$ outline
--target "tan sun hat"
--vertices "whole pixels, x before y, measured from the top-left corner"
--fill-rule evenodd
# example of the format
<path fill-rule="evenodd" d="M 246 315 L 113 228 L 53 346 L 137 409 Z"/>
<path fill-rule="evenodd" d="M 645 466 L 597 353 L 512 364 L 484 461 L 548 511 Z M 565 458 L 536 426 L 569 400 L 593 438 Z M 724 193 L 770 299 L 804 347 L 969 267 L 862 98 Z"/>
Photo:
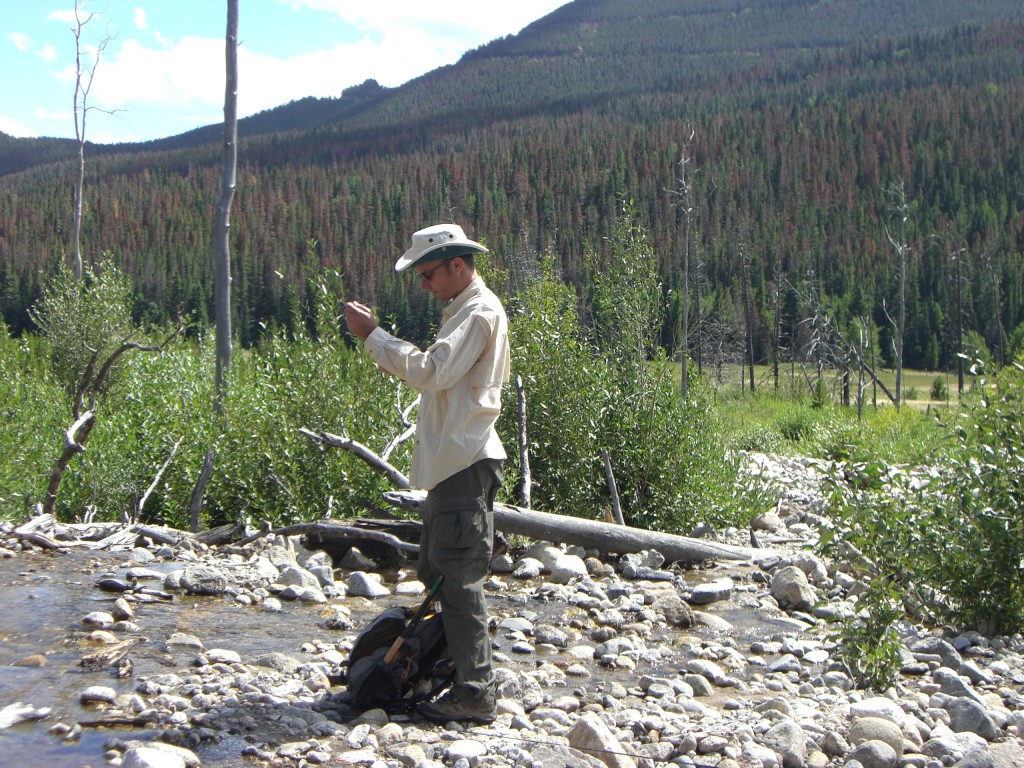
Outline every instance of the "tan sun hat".
<path fill-rule="evenodd" d="M 400 272 L 418 263 L 443 259 L 480 252 L 486 252 L 487 248 L 479 243 L 468 239 L 460 226 L 452 224 L 439 224 L 419 230 L 412 235 L 412 245 L 397 262 L 395 269 Z"/>

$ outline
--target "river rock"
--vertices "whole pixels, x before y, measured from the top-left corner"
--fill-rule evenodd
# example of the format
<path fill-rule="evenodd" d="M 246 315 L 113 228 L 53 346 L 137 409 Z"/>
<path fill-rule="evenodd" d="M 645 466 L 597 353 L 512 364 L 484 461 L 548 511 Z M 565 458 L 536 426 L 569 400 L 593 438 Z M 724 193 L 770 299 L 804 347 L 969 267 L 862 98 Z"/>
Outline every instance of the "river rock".
<path fill-rule="evenodd" d="M 756 531 L 763 531 L 773 533 L 777 533 L 785 530 L 785 524 L 779 516 L 774 510 L 769 510 L 755 515 L 751 520 L 750 527 Z"/>
<path fill-rule="evenodd" d="M 517 579 L 524 580 L 536 579 L 544 572 L 544 565 L 539 559 L 531 557 L 522 557 L 514 562 L 511 573 L 512 577 Z"/>
<path fill-rule="evenodd" d="M 699 605 L 704 605 L 729 599 L 735 587 L 731 578 L 721 578 L 710 582 L 706 582 L 696 586 L 691 592 L 690 597 L 690 601 Z"/>
<path fill-rule="evenodd" d="M 81 704 L 92 704 L 96 703 L 111 704 L 116 700 L 117 693 L 114 689 L 108 686 L 94 685 L 86 688 L 80 693 L 79 697 Z"/>
<path fill-rule="evenodd" d="M 550 571 L 557 561 L 565 553 L 561 548 L 548 542 L 535 542 L 527 547 L 523 553 L 522 557 L 535 559 L 541 562 L 545 572 Z"/>
<path fill-rule="evenodd" d="M 980 704 L 985 704 L 982 698 L 972 687 L 968 678 L 960 675 L 951 668 L 941 667 L 932 672 L 932 678 L 939 685 L 941 694 L 957 698 L 969 698 Z"/>
<path fill-rule="evenodd" d="M 903 730 L 900 726 L 888 719 L 876 717 L 864 717 L 854 721 L 846 737 L 854 747 L 868 741 L 882 741 L 891 746 L 897 758 L 904 752 L 904 737 Z"/>
<path fill-rule="evenodd" d="M 375 598 L 389 596 L 391 593 L 381 582 L 379 574 L 370 574 L 360 571 L 350 573 L 346 583 L 349 595 L 360 597 Z"/>
<path fill-rule="evenodd" d="M 783 768 L 804 768 L 807 754 L 806 745 L 806 736 L 801 726 L 792 720 L 788 719 L 783 719 L 764 734 L 763 742 L 780 755 Z"/>
<path fill-rule="evenodd" d="M 990 752 L 983 750 L 974 750 L 966 755 L 954 764 L 954 768 L 996 768 L 997 764 L 997 759 Z M 1011 758 L 1009 764 L 1005 767 L 1018 766 L 1024 763 L 1024 755 L 1018 750 L 1016 755 Z"/>
<path fill-rule="evenodd" d="M 901 726 L 905 722 L 906 714 L 897 702 L 887 698 L 875 696 L 854 702 L 850 708 L 850 713 L 854 718 L 874 717 L 885 718 Z"/>
<path fill-rule="evenodd" d="M 446 759 L 456 764 L 459 760 L 464 760 L 470 765 L 477 765 L 482 757 L 487 753 L 488 749 L 486 744 L 474 739 L 460 739 L 449 744 L 446 749 L 445 754 Z"/>
<path fill-rule="evenodd" d="M 971 732 L 953 733 L 947 729 L 946 733 L 938 735 L 928 740 L 922 747 L 921 753 L 937 759 L 946 764 L 951 764 L 962 759 L 968 754 L 976 750 L 984 750 L 986 746 L 985 739 Z"/>
<path fill-rule="evenodd" d="M 817 593 L 808 581 L 805 573 L 799 568 L 795 566 L 785 566 L 775 571 L 771 579 L 770 588 L 771 594 L 783 608 L 789 608 L 802 611 L 810 610 L 817 601 Z"/>
<path fill-rule="evenodd" d="M 187 768 L 187 763 L 182 756 L 151 747 L 134 747 L 125 751 L 121 759 L 121 768 Z"/>
<path fill-rule="evenodd" d="M 1024 764 L 1024 750 L 1019 741 L 1010 740 L 990 745 L 987 750 L 982 749 L 967 754 L 961 760 L 964 764 L 958 768 L 991 768 L 982 762 L 985 755 L 990 755 L 994 764 L 995 768 L 1022 768 Z M 975 756 L 977 756 L 977 764 L 975 764 Z"/>
<path fill-rule="evenodd" d="M 846 755 L 847 765 L 852 762 L 857 762 L 865 768 L 894 768 L 898 758 L 898 754 L 888 743 L 878 740 L 868 740 L 855 747 Z"/>
<path fill-rule="evenodd" d="M 198 564 L 190 564 L 184 568 L 180 578 L 180 588 L 187 592 L 199 595 L 219 595 L 224 593 L 228 586 L 228 579 L 220 569 L 208 565 Z"/>
<path fill-rule="evenodd" d="M 949 713 L 950 719 L 949 726 L 955 733 L 966 732 L 975 733 L 987 741 L 994 741 L 999 735 L 1000 731 L 998 726 L 983 705 L 971 698 L 963 697 L 945 697 L 939 705 Z"/>
<path fill-rule="evenodd" d="M 115 623 L 115 619 L 112 614 L 102 611 L 95 611 L 88 614 L 81 619 L 83 625 L 97 627 L 110 627 Z"/>
<path fill-rule="evenodd" d="M 810 552 L 797 552 L 791 558 L 791 564 L 801 569 L 805 574 L 811 584 L 821 587 L 827 587 L 831 582 L 826 565 L 819 557 Z"/>
<path fill-rule="evenodd" d="M 954 670 L 960 667 L 963 662 L 961 654 L 945 639 L 935 636 L 926 636 L 909 644 L 909 649 L 914 653 L 922 653 L 936 655 L 940 657 L 943 666 Z"/>
<path fill-rule="evenodd" d="M 677 628 L 686 629 L 692 627 L 695 622 L 695 615 L 693 610 L 677 593 L 657 595 L 652 602 L 652 607 L 657 613 L 661 614 L 669 625 Z"/>
<path fill-rule="evenodd" d="M 577 579 L 582 578 L 587 576 L 587 570 L 583 559 L 578 556 L 569 554 L 561 554 L 553 563 L 550 568 L 550 577 L 552 581 L 557 584 L 568 584 Z"/>
<path fill-rule="evenodd" d="M 622 744 L 618 741 L 604 722 L 595 713 L 587 712 L 571 727 L 566 735 L 570 747 L 597 758 L 609 768 L 636 768 L 636 763 L 625 751 Z"/>

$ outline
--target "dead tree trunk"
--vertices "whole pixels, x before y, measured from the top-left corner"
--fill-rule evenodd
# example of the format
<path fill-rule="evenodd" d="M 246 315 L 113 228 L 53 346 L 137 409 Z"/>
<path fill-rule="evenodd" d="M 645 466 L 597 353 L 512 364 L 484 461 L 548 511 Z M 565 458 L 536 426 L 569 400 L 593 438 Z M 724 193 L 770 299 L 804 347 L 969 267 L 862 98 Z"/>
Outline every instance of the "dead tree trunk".
<path fill-rule="evenodd" d="M 520 482 L 519 491 L 520 503 L 524 506 L 529 507 L 531 503 L 532 482 L 529 459 L 529 451 L 527 429 L 526 397 L 521 376 L 516 376 L 516 387 L 518 402 L 518 434 L 520 465 Z"/>
<path fill-rule="evenodd" d="M 663 554 L 668 562 L 698 563 L 710 560 L 758 560 L 777 555 L 769 549 L 738 547 L 691 538 L 549 513 L 496 503 L 494 507 L 494 524 L 496 530 L 509 535 L 520 535 L 541 541 L 563 542 L 610 553 L 619 554 L 655 550 Z M 394 505 L 421 514 L 426 495 L 424 491 L 411 490 L 408 479 L 399 471 L 358 442 L 326 433 L 317 433 L 301 428 L 302 433 L 323 444 L 342 448 L 355 454 L 379 471 L 384 472 L 400 490 L 384 493 L 385 500 Z"/>
<path fill-rule="evenodd" d="M 665 556 L 667 562 L 698 563 L 710 560 L 757 560 L 777 555 L 769 550 L 732 546 L 692 538 L 521 508 L 515 506 L 496 503 L 494 507 L 494 519 L 495 529 L 508 535 L 521 535 L 539 541 L 563 542 L 611 554 L 623 554 L 648 550 L 656 550 Z M 385 493 L 385 499 L 396 506 L 419 513 L 426 499 L 423 492 L 405 490 Z"/>
<path fill-rule="evenodd" d="M 95 368 L 99 351 L 94 351 L 87 365 L 77 390 L 73 410 L 74 424 L 65 432 L 65 446 L 51 470 L 46 493 L 42 506 L 42 513 L 50 515 L 54 514 L 59 487 L 67 468 L 74 456 L 85 451 L 85 444 L 95 423 L 96 405 L 105 381 L 113 366 L 123 353 L 131 349 L 162 352 L 164 347 L 178 334 L 179 330 L 175 330 L 160 346 L 146 346 L 129 341 L 130 336 L 125 338 L 103 363 L 99 371 L 95 373 Z"/>

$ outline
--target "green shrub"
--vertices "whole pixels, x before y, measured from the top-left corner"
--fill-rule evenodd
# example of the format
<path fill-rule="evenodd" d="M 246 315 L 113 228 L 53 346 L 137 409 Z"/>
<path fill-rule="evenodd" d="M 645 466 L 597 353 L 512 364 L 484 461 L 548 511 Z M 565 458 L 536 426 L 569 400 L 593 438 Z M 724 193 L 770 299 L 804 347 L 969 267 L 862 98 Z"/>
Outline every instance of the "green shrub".
<path fill-rule="evenodd" d="M 948 387 L 944 378 L 940 376 L 935 378 L 932 383 L 930 390 L 930 399 L 933 401 L 943 401 L 948 400 L 949 394 Z"/>
<path fill-rule="evenodd" d="M 351 437 L 380 455 L 391 440 L 405 429 L 399 416 L 415 395 L 378 370 L 370 357 L 345 340 L 337 325 L 343 287 L 324 274 L 310 292 L 317 297 L 312 333 L 299 322 L 293 334 L 284 329 L 265 335 L 258 346 L 241 357 L 233 370 L 230 394 L 226 403 L 227 425 L 217 442 L 217 470 L 210 488 L 213 522 L 230 521 L 241 515 L 279 525 L 329 516 L 347 517 L 379 505 L 382 492 L 391 489 L 385 478 L 352 454 L 339 448 L 327 448 L 301 432 L 299 428 Z M 390 461 L 407 472 L 411 444 L 401 446 Z"/>
<path fill-rule="evenodd" d="M 1024 629 L 1024 570 L 1024 475 L 1020 458 L 1024 453 L 1024 375 L 1020 366 L 1009 366 L 991 379 L 981 378 L 951 423 L 956 439 L 955 449 L 936 454 L 934 466 L 912 471 L 874 460 L 848 465 L 833 480 L 829 511 L 836 528 L 822 537 L 821 544 L 825 554 L 842 557 L 848 544 L 863 553 L 870 564 L 866 577 L 889 584 L 901 591 L 903 603 L 936 622 L 946 621 L 985 632 L 1013 632 Z"/>
<path fill-rule="evenodd" d="M 949 454 L 948 469 L 941 473 L 941 485 L 945 501 L 933 509 L 941 525 L 948 530 L 949 539 L 944 554 L 944 587 L 950 597 L 954 615 L 961 621 L 984 630 L 1014 632 L 1024 628 L 1024 497 L 1024 368 L 1019 363 L 1005 367 L 995 377 L 981 379 L 951 424 L 955 428 L 959 448 Z"/>
<path fill-rule="evenodd" d="M 713 390 L 695 377 L 686 403 L 681 400 L 675 372 L 648 337 L 657 328 L 644 320 L 624 321 L 633 309 L 649 314 L 661 296 L 644 237 L 632 229 L 628 215 L 615 238 L 614 264 L 605 265 L 593 299 L 596 340 L 588 337 L 578 315 L 576 293 L 554 275 L 550 258 L 541 264 L 538 277 L 521 288 L 508 304 L 514 376 L 520 377 L 525 388 L 533 506 L 544 510 L 594 518 L 611 504 L 602 458 L 604 450 L 609 454 L 624 514 L 631 525 L 674 532 L 688 531 L 697 521 L 732 522 L 748 510 L 734 492 L 737 465 L 721 439 Z M 516 408 L 507 398 L 498 429 L 512 457 L 507 477 L 518 475 Z"/>
<path fill-rule="evenodd" d="M 830 639 L 837 643 L 836 658 L 845 664 L 858 687 L 865 687 L 882 692 L 896 683 L 900 676 L 902 665 L 902 644 L 897 630 L 898 622 L 903 616 L 900 591 L 882 577 L 869 580 L 867 588 L 858 601 L 860 609 L 854 616 L 840 620 L 836 629 L 831 634 Z"/>
<path fill-rule="evenodd" d="M 800 443 L 812 433 L 814 424 L 817 418 L 808 408 L 797 405 L 788 409 L 776 419 L 775 428 L 783 439 L 793 443 Z"/>
<path fill-rule="evenodd" d="M 62 433 L 68 426 L 69 398 L 61 384 L 54 379 L 47 361 L 48 351 L 44 340 L 29 334 L 20 339 L 12 339 L 0 322 L 0 417 L 4 422 L 4 428 L 0 430 L 0 519 L 18 519 L 26 515 L 33 505 L 42 501 L 50 468 L 62 444 Z"/>
<path fill-rule="evenodd" d="M 70 268 L 62 261 L 46 283 L 41 297 L 29 312 L 47 342 L 54 376 L 71 394 L 77 388 L 91 356 L 95 353 L 98 360 L 105 360 L 134 330 L 131 318 L 131 310 L 134 302 L 130 280 L 111 261 L 85 266 L 81 280 L 76 280 Z M 113 382 L 113 374 L 108 380 L 108 385 Z"/>

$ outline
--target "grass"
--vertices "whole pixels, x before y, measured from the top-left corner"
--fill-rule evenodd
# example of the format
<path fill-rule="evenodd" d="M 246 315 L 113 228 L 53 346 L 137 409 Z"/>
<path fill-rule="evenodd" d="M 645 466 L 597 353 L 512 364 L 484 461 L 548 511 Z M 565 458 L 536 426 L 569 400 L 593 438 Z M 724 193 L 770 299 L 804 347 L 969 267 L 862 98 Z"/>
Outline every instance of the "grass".
<path fill-rule="evenodd" d="M 952 444 L 946 431 L 937 420 L 936 416 L 958 406 L 956 400 L 932 399 L 934 395 L 947 393 L 950 388 L 933 386 L 938 374 L 918 371 L 904 371 L 904 407 L 897 410 L 879 388 L 876 399 L 870 387 L 865 391 L 861 409 L 853 402 L 849 407 L 838 403 L 836 395 L 829 391 L 829 397 L 813 397 L 800 373 L 781 382 L 777 396 L 768 369 L 755 369 L 755 394 L 739 384 L 739 368 L 727 372 L 718 388 L 719 414 L 726 442 L 736 449 L 770 452 L 786 455 L 806 455 L 830 459 L 848 459 L 866 456 L 896 464 L 917 464 L 931 462 L 936 454 Z M 891 380 L 881 377 L 891 392 L 894 388 L 895 372 L 886 372 Z M 952 379 L 952 398 L 956 395 L 955 375 Z"/>

